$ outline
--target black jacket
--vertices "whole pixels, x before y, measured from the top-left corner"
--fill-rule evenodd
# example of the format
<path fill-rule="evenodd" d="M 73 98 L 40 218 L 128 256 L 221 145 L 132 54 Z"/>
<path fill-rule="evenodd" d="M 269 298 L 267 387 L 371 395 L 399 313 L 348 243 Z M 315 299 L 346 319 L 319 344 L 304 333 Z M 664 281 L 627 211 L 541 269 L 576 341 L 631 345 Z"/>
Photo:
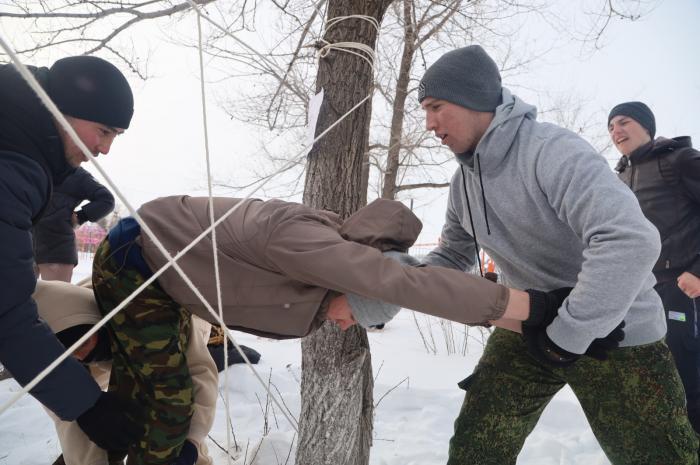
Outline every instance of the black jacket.
<path fill-rule="evenodd" d="M 114 209 L 114 198 L 110 191 L 101 184 L 88 172 L 82 168 L 77 168 L 74 173 L 68 176 L 61 184 L 54 187 L 52 196 L 41 218 L 35 225 L 33 233 L 35 261 L 39 264 L 46 263 L 55 263 L 76 265 L 78 261 L 75 240 L 75 232 L 72 220 L 72 216 L 77 206 L 84 200 L 90 200 L 77 213 L 79 225 L 89 221 L 95 222 L 102 218 Z"/>
<path fill-rule="evenodd" d="M 35 94 L 11 65 L 0 66 L 0 361 L 13 375 L 20 384 L 25 385 L 63 352 L 64 348 L 38 316 L 35 303 L 31 297 L 37 280 L 34 275 L 31 230 L 33 219 L 37 219 L 50 197 L 52 182 L 59 182 L 73 170 L 66 162 L 61 141 L 52 119 Z M 63 419 L 73 419 L 92 406 L 100 394 L 100 389 L 84 368 L 74 359 L 69 357 L 31 391 L 36 398 Z M 47 68 L 32 68 L 32 71 L 46 89 L 48 77 Z"/>
<path fill-rule="evenodd" d="M 639 148 L 626 157 L 622 157 L 617 168 L 620 179 L 633 190 L 645 215 L 659 229 L 662 245 L 661 254 L 654 268 L 654 273 L 660 282 L 676 278 L 687 270 L 700 278 L 700 152 L 692 148 L 690 137 L 680 137 L 669 139 L 660 137 Z"/>

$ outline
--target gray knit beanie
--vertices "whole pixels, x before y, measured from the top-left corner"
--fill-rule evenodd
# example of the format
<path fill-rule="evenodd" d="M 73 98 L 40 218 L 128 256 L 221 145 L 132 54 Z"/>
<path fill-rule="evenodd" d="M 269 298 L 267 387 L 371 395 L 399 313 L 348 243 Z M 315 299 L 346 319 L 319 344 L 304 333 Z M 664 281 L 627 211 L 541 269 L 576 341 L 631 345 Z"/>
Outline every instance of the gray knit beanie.
<path fill-rule="evenodd" d="M 649 132 L 651 139 L 654 139 L 656 131 L 655 118 L 653 113 L 647 105 L 638 101 L 633 101 L 629 102 L 624 102 L 613 107 L 608 116 L 608 125 L 615 116 L 623 115 L 633 119 Z"/>
<path fill-rule="evenodd" d="M 419 85 L 419 103 L 428 97 L 444 100 L 472 110 L 484 112 L 493 112 L 501 102 L 502 89 L 500 72 L 496 64 L 480 45 L 472 45 L 447 52 L 429 67 Z"/>
<path fill-rule="evenodd" d="M 387 323 L 400 311 L 400 306 L 391 304 L 376 300 L 367 298 L 354 294 L 348 293 L 346 296 L 352 312 L 353 316 L 359 325 L 365 328 Z M 421 263 L 409 254 L 393 250 L 384 252 L 384 255 L 397 261 L 404 266 L 417 266 Z"/>

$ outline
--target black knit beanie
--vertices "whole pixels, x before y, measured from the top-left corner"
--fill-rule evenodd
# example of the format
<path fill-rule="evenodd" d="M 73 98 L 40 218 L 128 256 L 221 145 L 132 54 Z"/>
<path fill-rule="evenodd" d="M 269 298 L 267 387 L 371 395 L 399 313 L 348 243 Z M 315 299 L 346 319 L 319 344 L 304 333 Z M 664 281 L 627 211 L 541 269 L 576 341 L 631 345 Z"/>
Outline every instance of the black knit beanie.
<path fill-rule="evenodd" d="M 92 56 L 75 56 L 61 59 L 55 62 L 49 72 L 49 95 L 61 112 L 69 116 L 99 123 L 116 128 L 128 129 L 133 113 L 133 94 L 125 77 L 114 65 L 100 58 Z"/>
<path fill-rule="evenodd" d="M 480 45 L 472 45 L 448 52 L 441 57 L 426 71 L 419 85 L 419 102 L 428 97 L 444 100 L 475 111 L 490 112 L 494 111 L 501 102 L 502 89 L 500 72 L 496 64 Z"/>
<path fill-rule="evenodd" d="M 632 101 L 619 104 L 612 108 L 608 117 L 608 125 L 615 116 L 623 115 L 633 119 L 636 121 L 649 132 L 651 139 L 654 139 L 656 130 L 655 119 L 654 114 L 646 104 L 638 101 Z"/>

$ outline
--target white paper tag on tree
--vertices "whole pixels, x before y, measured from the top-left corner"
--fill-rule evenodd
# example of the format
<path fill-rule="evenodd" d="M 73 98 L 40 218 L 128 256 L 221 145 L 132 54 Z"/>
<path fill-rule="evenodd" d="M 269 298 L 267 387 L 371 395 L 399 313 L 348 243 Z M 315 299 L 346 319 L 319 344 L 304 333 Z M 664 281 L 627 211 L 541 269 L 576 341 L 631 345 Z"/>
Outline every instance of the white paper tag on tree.
<path fill-rule="evenodd" d="M 309 100 L 308 113 L 307 136 L 307 143 L 311 150 L 315 136 L 317 123 L 324 95 L 323 87 L 320 92 L 315 95 Z"/>

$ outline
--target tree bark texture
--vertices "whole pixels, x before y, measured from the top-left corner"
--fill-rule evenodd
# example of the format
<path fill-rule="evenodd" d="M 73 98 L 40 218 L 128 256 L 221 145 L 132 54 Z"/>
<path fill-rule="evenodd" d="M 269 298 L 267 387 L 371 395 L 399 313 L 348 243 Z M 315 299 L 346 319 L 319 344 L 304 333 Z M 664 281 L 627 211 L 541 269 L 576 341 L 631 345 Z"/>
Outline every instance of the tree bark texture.
<path fill-rule="evenodd" d="M 368 339 L 365 331 L 356 326 L 342 333 L 335 324 L 326 323 L 318 331 L 302 340 L 302 374 L 300 423 L 296 465 L 364 465 L 368 464 L 372 435 L 373 397 L 373 382 Z M 368 148 L 371 101 L 370 99 L 315 144 L 308 157 L 303 203 L 312 207 L 333 210 L 345 218 L 365 204 L 367 183 L 361 172 Z M 317 91 L 324 88 L 324 98 L 315 133 L 320 133 L 373 91 L 373 71 L 366 61 L 354 55 L 340 51 L 332 51 L 325 57 L 320 59 L 316 85 Z M 343 21 L 329 29 L 324 37 L 329 43 L 346 42 L 359 42 L 375 48 L 378 33 L 375 28 L 365 20 L 354 18 Z M 363 15 L 374 17 L 380 23 L 392 0 L 331 0 L 328 5 L 328 19 L 340 16 Z"/>

